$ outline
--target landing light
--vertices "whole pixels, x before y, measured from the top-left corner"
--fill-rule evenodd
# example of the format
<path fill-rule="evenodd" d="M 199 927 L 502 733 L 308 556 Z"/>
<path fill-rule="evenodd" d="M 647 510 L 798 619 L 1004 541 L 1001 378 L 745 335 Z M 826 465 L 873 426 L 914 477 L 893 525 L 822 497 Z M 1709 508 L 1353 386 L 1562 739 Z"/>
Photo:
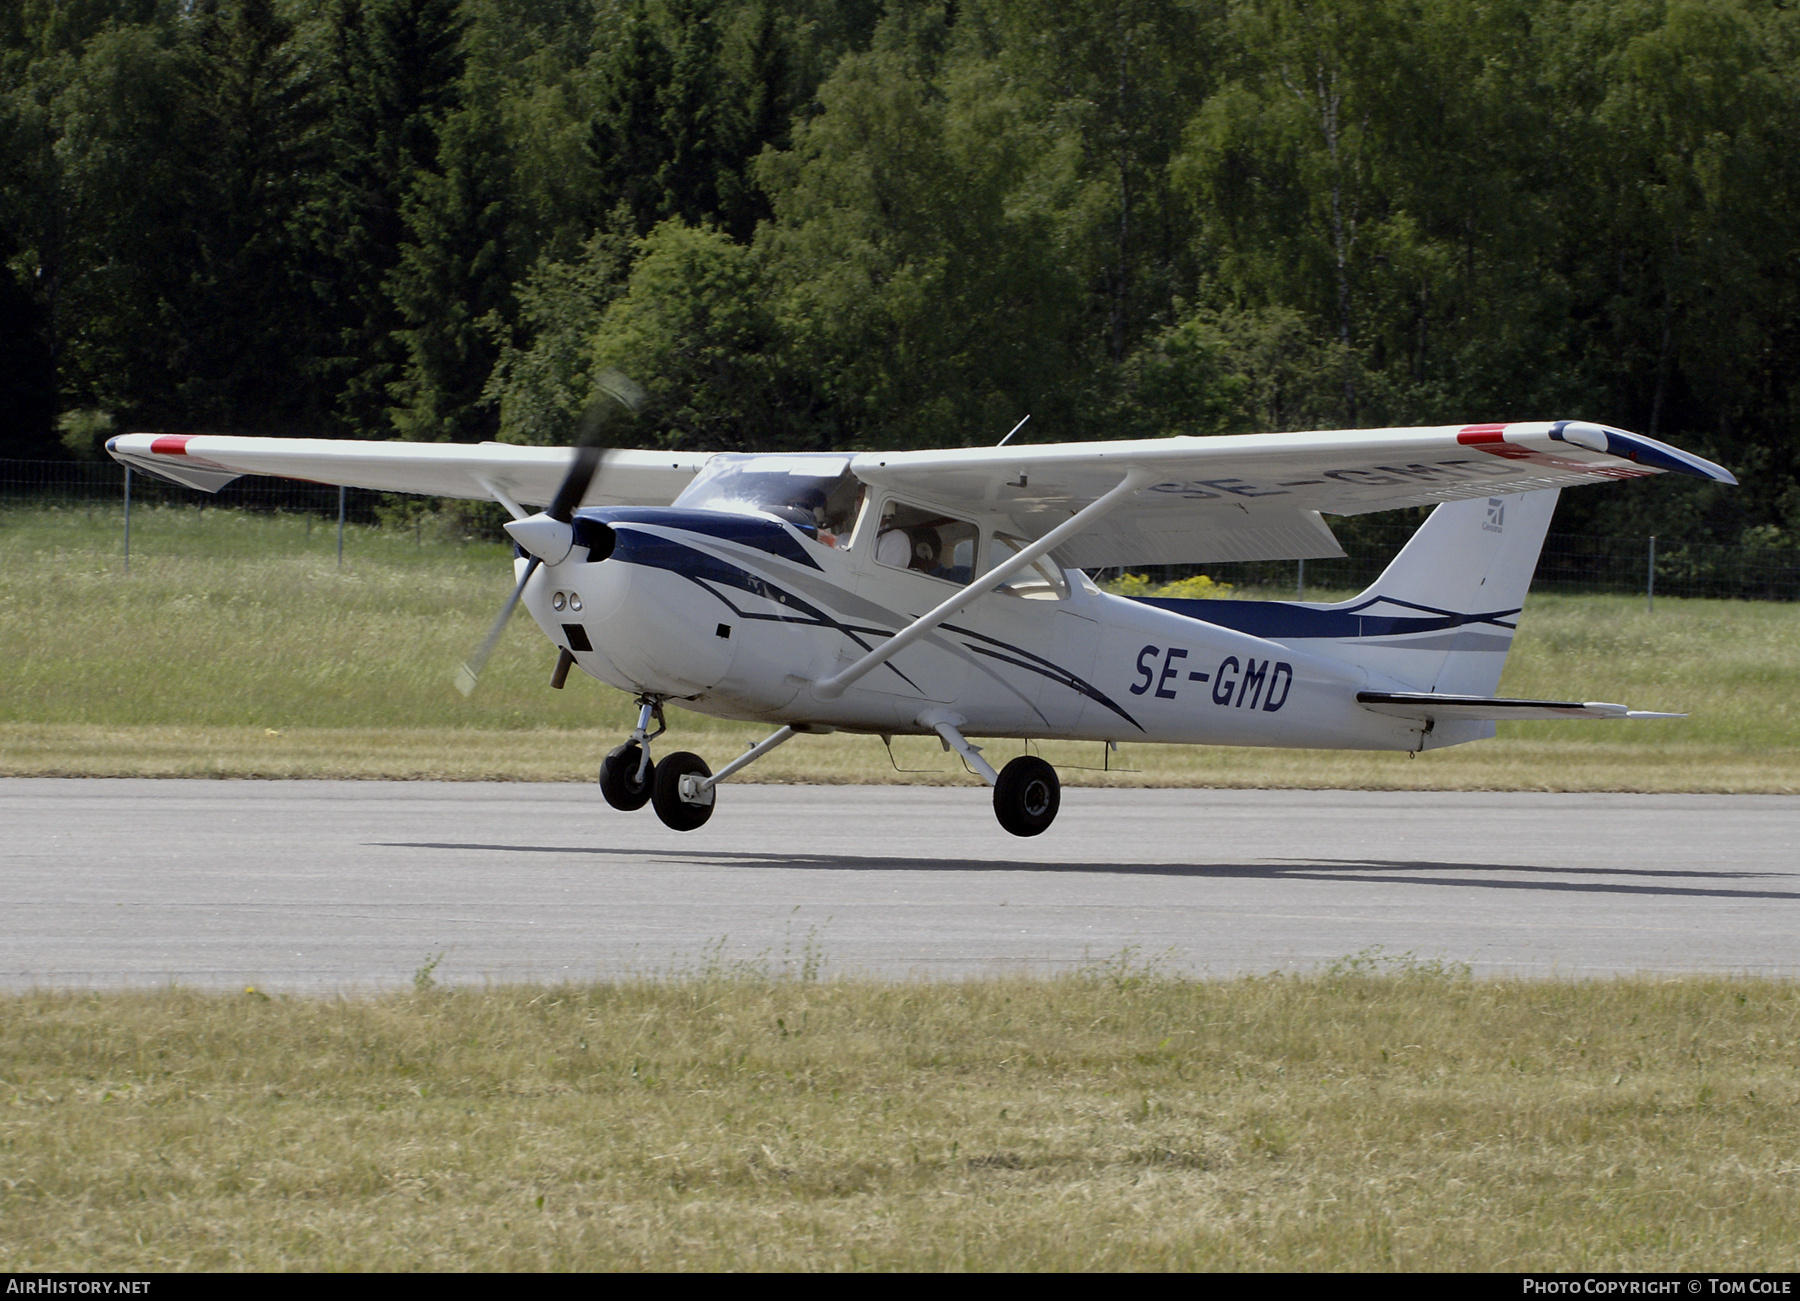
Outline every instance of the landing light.
<path fill-rule="evenodd" d="M 580 612 L 583 607 L 582 600 L 578 594 L 571 592 L 568 597 L 568 605 L 570 610 L 576 612 Z"/>
<path fill-rule="evenodd" d="M 565 608 L 566 600 L 565 593 L 558 591 L 552 595 L 550 603 L 554 611 L 560 612 Z"/>

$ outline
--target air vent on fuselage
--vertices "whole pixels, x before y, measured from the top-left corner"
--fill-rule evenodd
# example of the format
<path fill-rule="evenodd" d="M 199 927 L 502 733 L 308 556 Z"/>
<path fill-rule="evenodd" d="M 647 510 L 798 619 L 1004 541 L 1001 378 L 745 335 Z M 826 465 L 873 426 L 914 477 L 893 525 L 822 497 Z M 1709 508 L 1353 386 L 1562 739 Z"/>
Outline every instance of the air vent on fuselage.
<path fill-rule="evenodd" d="M 610 557 L 616 545 L 616 533 L 609 525 L 600 520 L 577 518 L 573 525 L 576 544 L 588 548 L 588 562 L 593 563 L 602 562 Z"/>

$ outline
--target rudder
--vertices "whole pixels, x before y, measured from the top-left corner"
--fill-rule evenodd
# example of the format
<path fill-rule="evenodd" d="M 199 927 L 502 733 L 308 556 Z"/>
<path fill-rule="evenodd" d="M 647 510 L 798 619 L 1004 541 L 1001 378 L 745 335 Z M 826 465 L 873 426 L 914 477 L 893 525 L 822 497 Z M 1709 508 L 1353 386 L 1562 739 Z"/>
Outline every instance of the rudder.
<path fill-rule="evenodd" d="M 1340 640 L 1337 654 L 1423 691 L 1484 696 L 1495 693 L 1559 494 L 1556 489 L 1440 504 L 1373 584 L 1353 600 L 1322 608 L 1358 615 L 1358 635 Z"/>

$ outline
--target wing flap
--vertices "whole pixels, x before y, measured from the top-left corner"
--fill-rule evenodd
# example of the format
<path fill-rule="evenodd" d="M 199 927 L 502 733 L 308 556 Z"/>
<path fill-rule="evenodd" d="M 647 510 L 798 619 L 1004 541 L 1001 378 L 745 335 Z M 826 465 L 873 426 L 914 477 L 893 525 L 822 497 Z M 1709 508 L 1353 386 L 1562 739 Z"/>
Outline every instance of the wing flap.
<path fill-rule="evenodd" d="M 1342 557 L 1345 553 L 1318 511 L 1248 510 L 1194 515 L 1155 507 L 1126 507 L 1058 548 L 1057 556 L 1065 566 L 1085 569 L 1137 564 L 1164 564 Z"/>

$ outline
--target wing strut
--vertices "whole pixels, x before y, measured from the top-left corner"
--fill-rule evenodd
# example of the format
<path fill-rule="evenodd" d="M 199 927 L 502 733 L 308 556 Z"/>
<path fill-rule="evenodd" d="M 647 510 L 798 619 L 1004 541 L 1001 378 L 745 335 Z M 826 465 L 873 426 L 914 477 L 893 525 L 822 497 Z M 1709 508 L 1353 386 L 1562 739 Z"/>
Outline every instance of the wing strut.
<path fill-rule="evenodd" d="M 478 485 L 509 512 L 515 520 L 522 520 L 529 517 L 529 513 L 506 492 L 487 476 L 477 474 L 471 476 Z"/>
<path fill-rule="evenodd" d="M 1127 501 L 1158 477 L 1153 470 L 1133 467 L 1119 484 L 1086 506 L 1062 524 L 971 583 L 836 674 L 816 682 L 812 690 L 816 698 L 827 701 L 837 699 L 852 684 L 948 620 L 977 599 L 993 591 L 1071 537 Z"/>

